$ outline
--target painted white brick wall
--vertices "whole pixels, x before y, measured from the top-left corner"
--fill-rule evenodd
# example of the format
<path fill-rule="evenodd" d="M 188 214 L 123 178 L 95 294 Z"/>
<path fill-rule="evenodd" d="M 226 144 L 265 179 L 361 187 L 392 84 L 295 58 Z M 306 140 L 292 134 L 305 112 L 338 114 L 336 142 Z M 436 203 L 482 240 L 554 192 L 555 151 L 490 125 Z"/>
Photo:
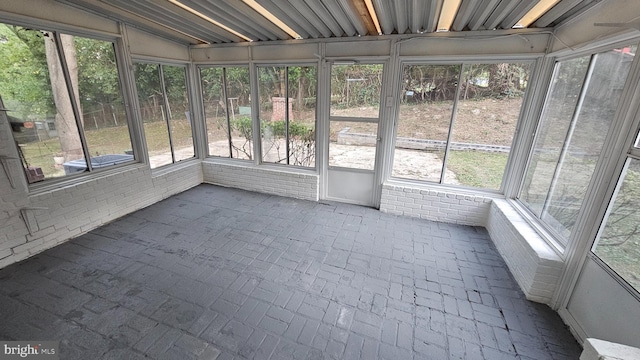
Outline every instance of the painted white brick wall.
<path fill-rule="evenodd" d="M 503 200 L 493 200 L 490 210 L 488 222 L 486 227 L 494 244 L 505 261 L 516 281 L 529 300 L 544 303 L 549 305 L 562 275 L 563 261 L 544 240 L 508 202 Z"/>
<path fill-rule="evenodd" d="M 242 163 L 220 162 L 210 159 L 202 162 L 203 174 L 204 182 L 212 184 L 277 195 L 314 201 L 318 201 L 319 197 L 319 175 L 312 173 L 298 172 L 293 169 L 288 169 L 284 167 L 275 170 L 270 168 L 262 167 L 257 167 L 249 163 Z"/>
<path fill-rule="evenodd" d="M 70 181 L 65 185 L 56 186 L 49 190 L 42 189 L 29 193 L 19 160 L 8 160 L 9 176 L 16 182 L 13 189 L 4 172 L 0 173 L 0 268 L 24 259 L 127 214 L 195 186 L 203 182 L 200 160 L 175 165 L 167 169 L 162 169 L 153 174 L 147 166 L 140 164 L 109 170 L 91 177 L 86 180 Z M 0 119 L 0 156 L 17 157 L 17 153 L 8 124 Z M 19 210 L 26 208 L 47 208 L 26 211 L 26 215 L 32 225 L 31 234 Z"/>
<path fill-rule="evenodd" d="M 463 190 L 457 191 L 452 191 L 401 184 L 384 183 L 382 191 L 380 210 L 387 213 L 449 223 L 477 226 L 485 226 L 492 198 Z"/>

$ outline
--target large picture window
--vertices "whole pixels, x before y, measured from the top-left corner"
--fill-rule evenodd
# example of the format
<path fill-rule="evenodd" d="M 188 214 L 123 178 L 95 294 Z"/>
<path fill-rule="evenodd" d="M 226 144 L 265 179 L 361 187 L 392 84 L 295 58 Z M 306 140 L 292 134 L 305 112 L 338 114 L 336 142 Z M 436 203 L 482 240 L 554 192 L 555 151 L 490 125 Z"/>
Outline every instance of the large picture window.
<path fill-rule="evenodd" d="M 519 198 L 524 204 L 554 232 L 561 243 L 566 243 L 572 232 L 584 199 L 607 134 L 613 120 L 618 104 L 635 52 L 635 47 L 629 46 L 600 53 L 595 55 L 557 62 L 538 127 L 531 156 Z"/>
<path fill-rule="evenodd" d="M 252 121 L 251 112 L 251 99 L 250 76 L 248 67 L 213 67 L 200 69 L 203 104 L 205 115 L 209 156 L 252 160 L 254 157 Z"/>
<path fill-rule="evenodd" d="M 316 66 L 266 66 L 258 68 L 260 103 L 260 110 L 259 114 L 261 129 L 262 161 L 266 163 L 275 163 L 307 167 L 315 167 L 315 138 L 317 75 Z"/>
<path fill-rule="evenodd" d="M 9 109 L 8 115 L 23 166 L 29 183 L 97 170 L 134 160 L 129 129 L 119 79 L 114 43 L 95 39 L 4 24 L 0 24 L 0 96 L 5 108 Z"/>
<path fill-rule="evenodd" d="M 400 105 L 392 173 L 392 177 L 495 190 L 500 190 L 504 173 L 529 76 L 530 63 L 493 63 L 489 64 L 409 65 L 403 67 L 402 100 Z"/>
<path fill-rule="evenodd" d="M 195 157 L 193 138 L 186 83 L 186 68 L 182 66 L 163 65 L 151 63 L 135 63 L 135 76 L 149 158 L 150 167 L 155 168 Z"/>

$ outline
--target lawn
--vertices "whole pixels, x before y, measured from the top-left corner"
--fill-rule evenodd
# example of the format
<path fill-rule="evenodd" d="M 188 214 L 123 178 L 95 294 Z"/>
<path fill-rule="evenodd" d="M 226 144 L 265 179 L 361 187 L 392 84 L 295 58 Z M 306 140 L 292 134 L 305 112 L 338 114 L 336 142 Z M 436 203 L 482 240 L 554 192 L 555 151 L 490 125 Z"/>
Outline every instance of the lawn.
<path fill-rule="evenodd" d="M 507 161 L 508 155 L 507 153 L 473 151 L 451 151 L 448 158 L 448 168 L 454 172 L 459 183 L 463 185 L 472 187 L 499 190 Z"/>

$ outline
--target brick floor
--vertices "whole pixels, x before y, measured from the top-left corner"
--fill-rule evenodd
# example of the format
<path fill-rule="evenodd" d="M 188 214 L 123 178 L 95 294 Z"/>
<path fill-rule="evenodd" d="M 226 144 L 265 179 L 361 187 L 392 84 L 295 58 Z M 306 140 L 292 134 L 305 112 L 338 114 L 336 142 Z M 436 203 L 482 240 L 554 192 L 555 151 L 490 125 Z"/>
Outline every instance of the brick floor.
<path fill-rule="evenodd" d="M 581 350 L 556 313 L 546 306 L 526 301 L 483 228 L 452 225 L 393 216 L 369 208 L 333 203 L 317 203 L 206 185 L 202 185 L 132 214 L 24 261 L 0 270 L 0 340 L 60 340 L 61 359 L 137 359 L 141 358 L 194 359 L 463 359 L 577 359 Z"/>

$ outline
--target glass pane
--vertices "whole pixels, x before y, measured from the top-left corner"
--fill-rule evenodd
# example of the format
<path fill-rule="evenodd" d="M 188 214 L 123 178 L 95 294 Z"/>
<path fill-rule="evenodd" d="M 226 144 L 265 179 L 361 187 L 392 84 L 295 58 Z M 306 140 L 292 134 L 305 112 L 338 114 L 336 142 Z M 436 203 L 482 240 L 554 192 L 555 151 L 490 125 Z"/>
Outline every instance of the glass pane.
<path fill-rule="evenodd" d="M 292 111 L 289 120 L 290 164 L 298 166 L 315 167 L 315 135 L 316 115 L 317 67 L 300 66 L 295 67 L 289 67 L 289 99 L 293 99 Z"/>
<path fill-rule="evenodd" d="M 223 68 L 201 68 L 200 71 L 204 111 L 205 113 L 208 148 L 208 154 L 211 156 L 230 157 L 228 127 L 223 89 L 224 85 L 223 77 L 224 75 Z"/>
<path fill-rule="evenodd" d="M 149 155 L 150 167 L 155 168 L 172 163 L 171 148 L 170 149 L 169 135 L 163 101 L 162 86 L 160 81 L 159 68 L 158 64 L 136 63 L 134 69 L 137 89 L 148 151 Z"/>
<path fill-rule="evenodd" d="M 382 80 L 383 64 L 369 64 L 367 65 L 333 65 L 331 68 L 331 116 L 339 116 L 369 118 L 379 118 L 379 108 Z"/>
<path fill-rule="evenodd" d="M 170 121 L 171 137 L 175 160 L 175 162 L 195 157 L 191 124 L 191 118 L 188 101 L 185 72 L 185 67 L 162 65 L 167 102 L 167 108 L 166 112 Z"/>
<path fill-rule="evenodd" d="M 375 123 L 351 122 L 343 122 L 331 121 L 330 126 L 329 166 L 374 170 L 378 125 Z"/>
<path fill-rule="evenodd" d="M 521 191 L 520 198 L 537 216 L 541 216 L 554 174 L 575 110 L 589 64 L 590 57 L 583 57 L 557 63 L 538 127 L 532 155 L 525 177 L 524 185 Z"/>
<path fill-rule="evenodd" d="M 226 71 L 227 96 L 226 107 L 230 121 L 231 127 L 231 132 L 232 158 L 245 159 L 253 160 L 253 148 L 251 107 L 250 84 L 249 69 L 245 67 L 228 67 Z"/>
<path fill-rule="evenodd" d="M 413 65 L 404 67 L 402 98 L 399 113 L 397 133 L 392 172 L 392 176 L 397 177 L 435 182 L 440 182 L 444 156 L 460 69 L 460 65 Z M 449 183 L 456 183 L 455 175 L 449 171 L 446 175 Z"/>
<path fill-rule="evenodd" d="M 118 74 L 113 43 L 80 37 L 71 37 L 67 35 L 61 35 L 69 69 L 73 68 L 73 62 L 77 63 L 79 94 L 84 130 L 93 170 L 125 162 L 134 160 L 130 136 Z M 74 168 L 84 167 L 85 163 L 77 163 Z M 65 43 L 70 38 L 74 39 L 72 43 Z"/>
<path fill-rule="evenodd" d="M 622 177 L 622 182 L 614 199 L 608 211 L 608 215 L 604 223 L 604 227 L 594 247 L 595 254 L 599 257 L 633 287 L 640 292 L 640 214 L 638 210 L 640 206 L 640 161 L 635 159 L 629 159 L 626 170 Z"/>
<path fill-rule="evenodd" d="M 445 180 L 447 184 L 460 184 L 473 187 L 499 190 L 507 161 L 528 80 L 530 65 L 521 63 L 500 63 L 496 64 L 472 64 L 464 66 L 451 143 L 446 167 L 455 175 L 455 181 Z"/>
<path fill-rule="evenodd" d="M 85 161 L 76 123 L 52 33 L 29 29 L 18 26 L 0 24 L 0 88 L 0 92 L 5 108 L 10 109 L 8 113 L 14 137 L 20 151 L 23 165 L 30 183 L 84 171 L 84 167 L 78 169 L 70 167 L 65 168 L 64 163 L 80 160 Z M 63 35 L 66 41 L 73 41 L 71 36 Z M 69 52 L 73 52 L 73 46 L 68 46 Z"/>
<path fill-rule="evenodd" d="M 560 234 L 568 238 L 573 228 L 599 155 L 602 149 L 606 135 L 614 117 L 620 96 L 626 80 L 635 51 L 627 48 L 613 50 L 595 55 L 593 61 L 590 80 L 587 74 L 585 98 L 583 102 L 578 104 L 578 114 L 577 120 L 570 129 L 565 145 L 565 150 L 560 157 L 555 176 L 551 184 L 550 193 L 546 206 L 543 210 L 542 219 L 553 227 Z"/>
<path fill-rule="evenodd" d="M 308 167 L 315 167 L 315 125 L 316 67 L 262 67 L 258 69 L 260 98 L 260 115 L 263 156 L 263 162 L 269 162 Z M 286 82 L 286 73 L 288 73 L 288 86 Z M 290 96 L 283 96 L 287 91 Z"/>

